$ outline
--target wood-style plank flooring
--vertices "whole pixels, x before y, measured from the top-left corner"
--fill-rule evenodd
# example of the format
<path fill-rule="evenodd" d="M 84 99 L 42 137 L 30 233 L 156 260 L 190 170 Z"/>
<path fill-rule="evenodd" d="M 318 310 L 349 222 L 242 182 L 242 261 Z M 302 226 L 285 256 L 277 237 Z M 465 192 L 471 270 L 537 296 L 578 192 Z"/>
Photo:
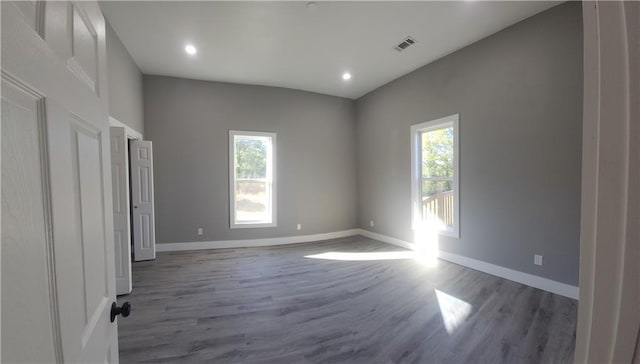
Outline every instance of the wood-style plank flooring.
<path fill-rule="evenodd" d="M 434 267 L 411 258 L 399 248 L 359 236 L 326 241 L 275 247 L 160 253 L 155 261 L 133 263 L 133 293 L 119 298 L 120 303 L 130 301 L 133 308 L 129 318 L 119 318 L 120 359 L 122 363 L 196 362 L 237 363 L 529 363 L 573 362 L 577 313 L 577 301 L 442 261 Z M 306 257 L 330 252 L 343 252 L 320 259 Z"/>

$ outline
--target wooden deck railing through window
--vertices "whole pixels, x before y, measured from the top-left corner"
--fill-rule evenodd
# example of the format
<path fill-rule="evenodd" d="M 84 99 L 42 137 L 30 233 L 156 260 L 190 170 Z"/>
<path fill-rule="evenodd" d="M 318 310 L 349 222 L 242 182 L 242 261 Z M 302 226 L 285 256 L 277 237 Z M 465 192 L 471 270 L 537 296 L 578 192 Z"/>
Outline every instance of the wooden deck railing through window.
<path fill-rule="evenodd" d="M 453 191 L 446 191 L 444 192 L 438 192 L 430 196 L 423 199 L 423 219 L 429 219 L 436 217 L 446 226 L 453 226 L 453 217 L 454 213 L 453 206 Z"/>

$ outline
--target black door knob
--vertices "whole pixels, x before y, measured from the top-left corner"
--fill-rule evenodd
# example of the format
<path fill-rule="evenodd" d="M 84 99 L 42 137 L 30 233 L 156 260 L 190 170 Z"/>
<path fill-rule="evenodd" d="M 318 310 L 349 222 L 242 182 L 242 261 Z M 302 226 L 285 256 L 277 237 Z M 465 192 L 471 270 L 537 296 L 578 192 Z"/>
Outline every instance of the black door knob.
<path fill-rule="evenodd" d="M 131 309 L 131 306 L 129 302 L 127 302 L 123 303 L 122 307 L 118 307 L 116 303 L 117 302 L 113 302 L 111 308 L 110 316 L 111 322 L 114 322 L 117 315 L 121 315 L 124 317 L 128 317 L 130 313 Z"/>

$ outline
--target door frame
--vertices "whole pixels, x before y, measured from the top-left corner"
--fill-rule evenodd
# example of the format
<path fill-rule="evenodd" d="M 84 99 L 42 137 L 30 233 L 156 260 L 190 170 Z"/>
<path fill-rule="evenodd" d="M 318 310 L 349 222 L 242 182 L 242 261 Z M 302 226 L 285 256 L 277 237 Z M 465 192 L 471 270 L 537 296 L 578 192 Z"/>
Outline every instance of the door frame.
<path fill-rule="evenodd" d="M 125 134 L 127 141 L 136 140 L 143 141 L 144 139 L 143 134 L 120 121 L 110 115 L 109 120 L 110 127 L 119 127 L 124 128 Z M 129 147 L 129 143 L 127 143 L 125 150 L 127 163 L 128 167 L 126 171 L 126 176 L 128 183 L 128 187 L 130 187 L 131 179 L 131 159 Z M 129 197 L 127 203 L 127 218 L 132 227 L 132 215 L 130 207 L 131 205 L 131 195 L 129 192 Z M 135 244 L 137 243 L 134 238 L 133 234 L 130 233 L 130 244 L 132 241 L 135 251 Z M 146 259 L 141 260 L 137 259 L 134 261 L 141 261 Z"/>
<path fill-rule="evenodd" d="M 111 116 L 109 116 L 109 126 L 112 127 L 121 127 L 125 129 L 125 136 L 129 139 L 139 140 L 143 140 L 143 134 L 123 123 L 117 119 Z"/>
<path fill-rule="evenodd" d="M 581 235 L 580 248 L 580 291 L 575 356 L 575 363 L 598 362 L 632 362 L 635 353 L 635 363 L 640 361 L 637 345 L 640 325 L 640 284 L 638 284 L 640 251 L 640 115 L 638 103 L 640 83 L 640 72 L 636 66 L 640 61 L 639 52 L 640 2 L 629 2 L 583 1 L 584 67 Z"/>
<path fill-rule="evenodd" d="M 131 257 L 131 245 L 136 243 L 132 235 L 130 226 L 131 222 L 131 212 L 130 207 L 131 203 L 130 188 L 130 164 L 129 145 L 128 140 L 143 140 L 143 134 L 125 124 L 112 116 L 109 116 L 109 126 L 112 127 L 122 128 L 124 131 L 125 142 L 124 149 L 126 164 L 125 173 L 121 178 L 125 179 L 126 192 L 127 196 L 126 202 L 126 206 L 124 210 L 129 227 L 127 246 L 128 246 L 128 258 L 129 262 L 128 266 L 129 272 L 129 283 L 128 292 L 119 292 L 116 294 L 120 295 L 129 294 L 132 289 L 131 278 L 132 280 Z M 121 259 L 123 257 L 114 257 L 117 259 Z M 114 211 L 114 219 L 115 217 L 115 209 Z"/>

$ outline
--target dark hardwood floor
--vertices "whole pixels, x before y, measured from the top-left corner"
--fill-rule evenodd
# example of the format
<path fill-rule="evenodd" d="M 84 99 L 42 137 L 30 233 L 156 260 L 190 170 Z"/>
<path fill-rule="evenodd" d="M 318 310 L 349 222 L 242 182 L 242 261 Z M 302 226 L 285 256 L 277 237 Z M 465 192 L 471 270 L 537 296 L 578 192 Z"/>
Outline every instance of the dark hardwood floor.
<path fill-rule="evenodd" d="M 577 313 L 577 301 L 442 261 L 433 267 L 411 258 L 399 248 L 358 236 L 327 241 L 275 247 L 160 253 L 155 261 L 133 263 L 133 294 L 119 298 L 120 303 L 130 301 L 134 310 L 127 319 L 119 318 L 120 359 L 122 363 L 150 362 L 283 363 L 500 363 L 532 363 L 573 362 Z M 342 251 L 319 259 L 305 256 Z"/>

